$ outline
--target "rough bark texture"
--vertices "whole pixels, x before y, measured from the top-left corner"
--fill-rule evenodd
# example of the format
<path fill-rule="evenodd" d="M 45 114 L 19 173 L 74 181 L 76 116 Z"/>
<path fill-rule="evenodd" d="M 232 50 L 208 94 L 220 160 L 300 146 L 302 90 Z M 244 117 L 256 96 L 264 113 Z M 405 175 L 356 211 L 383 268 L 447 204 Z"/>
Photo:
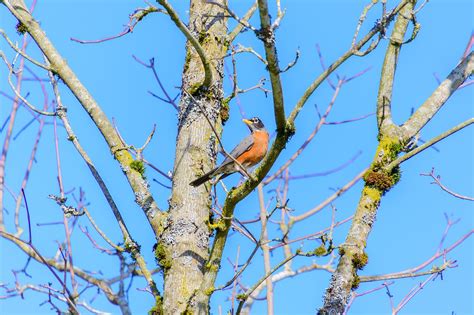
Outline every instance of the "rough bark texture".
<path fill-rule="evenodd" d="M 193 188 L 189 183 L 212 168 L 215 164 L 217 149 L 217 139 L 205 116 L 207 115 L 215 125 L 217 130 L 221 130 L 221 117 L 225 117 L 226 108 L 222 104 L 223 57 L 227 50 L 226 33 L 227 33 L 226 20 L 223 16 L 223 10 L 219 6 L 208 4 L 202 0 L 192 0 L 190 6 L 190 15 L 189 28 L 200 43 L 211 63 L 214 80 L 208 89 L 199 86 L 204 77 L 203 63 L 189 41 L 186 48 L 186 58 L 183 73 L 182 87 L 193 95 L 194 99 L 202 106 L 198 105 L 184 92 L 179 105 L 179 120 L 173 177 L 173 185 L 168 218 L 161 241 L 157 248 L 156 255 L 159 262 L 165 271 L 165 279 L 163 309 L 165 314 L 179 314 L 186 312 L 201 314 L 208 312 L 208 305 L 197 303 L 195 298 L 202 281 L 205 265 L 208 258 L 209 237 L 210 235 L 209 224 L 211 200 L 209 183 Z M 201 112 L 200 106 L 205 109 L 206 115 Z M 226 1 L 218 1 L 226 6 Z"/>

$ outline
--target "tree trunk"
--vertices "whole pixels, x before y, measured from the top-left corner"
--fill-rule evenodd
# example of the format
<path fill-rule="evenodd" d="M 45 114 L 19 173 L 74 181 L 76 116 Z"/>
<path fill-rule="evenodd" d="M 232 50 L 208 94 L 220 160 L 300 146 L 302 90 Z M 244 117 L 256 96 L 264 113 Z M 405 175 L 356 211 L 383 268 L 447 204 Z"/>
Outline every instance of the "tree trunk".
<path fill-rule="evenodd" d="M 217 138 L 205 116 L 207 116 L 219 132 L 222 128 L 222 121 L 227 115 L 227 108 L 222 104 L 223 96 L 222 84 L 223 78 L 223 57 L 227 50 L 227 22 L 222 8 L 207 3 L 203 0 L 191 0 L 189 28 L 194 36 L 198 40 L 211 63 L 213 81 L 208 88 L 200 85 L 204 78 L 204 70 L 202 62 L 192 45 L 188 42 L 186 48 L 186 57 L 182 79 L 183 92 L 179 107 L 179 120 L 173 176 L 172 196 L 169 202 L 169 216 L 156 252 L 157 261 L 163 267 L 165 276 L 163 310 L 165 314 L 179 314 L 186 312 L 201 314 L 208 312 L 208 305 L 197 305 L 195 297 L 202 281 L 205 265 L 207 261 L 210 235 L 209 224 L 211 201 L 209 183 L 193 188 L 189 183 L 215 166 L 218 145 Z M 185 93 L 185 90 L 193 95 L 194 100 Z M 216 1 L 227 6 L 226 0 Z M 200 108 L 206 110 L 205 115 Z M 200 106 L 194 103 L 199 102 Z"/>

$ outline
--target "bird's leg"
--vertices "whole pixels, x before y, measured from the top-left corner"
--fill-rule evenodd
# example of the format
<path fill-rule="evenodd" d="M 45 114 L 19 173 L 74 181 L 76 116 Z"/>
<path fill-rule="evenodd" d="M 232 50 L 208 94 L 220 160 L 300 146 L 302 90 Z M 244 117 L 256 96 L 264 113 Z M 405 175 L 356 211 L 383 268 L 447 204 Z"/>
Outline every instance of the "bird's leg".
<path fill-rule="evenodd" d="M 219 180 L 219 181 L 223 188 L 226 193 L 228 193 L 229 192 L 227 188 L 222 180 Z"/>
<path fill-rule="evenodd" d="M 239 170 L 238 170 L 241 175 L 245 178 L 250 179 L 254 181 L 256 181 L 256 180 L 248 170 L 242 170 L 239 166 Z"/>

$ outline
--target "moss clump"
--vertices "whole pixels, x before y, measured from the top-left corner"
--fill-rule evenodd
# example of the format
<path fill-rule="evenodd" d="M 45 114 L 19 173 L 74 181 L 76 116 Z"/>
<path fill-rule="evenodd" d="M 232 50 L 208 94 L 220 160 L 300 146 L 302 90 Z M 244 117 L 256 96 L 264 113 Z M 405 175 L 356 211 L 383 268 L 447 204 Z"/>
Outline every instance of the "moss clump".
<path fill-rule="evenodd" d="M 364 252 L 363 251 L 360 255 L 359 253 L 354 254 L 353 258 L 352 259 L 352 263 L 354 267 L 355 268 L 361 271 L 368 262 L 368 255 Z"/>
<path fill-rule="evenodd" d="M 376 154 L 376 158 L 382 158 L 382 162 L 390 162 L 397 158 L 398 154 L 403 150 L 403 146 L 399 139 L 395 137 L 390 137 L 385 135 L 379 138 L 379 143 Z"/>
<path fill-rule="evenodd" d="M 363 189 L 363 195 L 367 196 L 368 197 L 377 205 L 381 198 L 382 192 L 378 189 L 367 186 Z"/>
<path fill-rule="evenodd" d="M 185 311 L 182 312 L 181 315 L 193 315 L 193 312 L 191 311 L 187 308 L 186 307 Z M 189 305 L 188 306 L 189 308 Z"/>
<path fill-rule="evenodd" d="M 148 312 L 148 315 L 159 315 L 163 314 L 163 304 L 162 298 L 163 297 L 160 296 L 156 297 L 155 304 Z"/>
<path fill-rule="evenodd" d="M 187 71 L 189 68 L 189 64 L 191 60 L 191 52 L 190 54 L 189 49 L 187 49 L 186 56 L 185 55 L 185 60 L 184 64 L 183 73 L 187 72 Z"/>
<path fill-rule="evenodd" d="M 124 248 L 126 252 L 131 253 L 133 250 L 133 246 L 132 242 L 125 240 L 124 243 Z"/>
<path fill-rule="evenodd" d="M 319 247 L 314 250 L 314 254 L 317 256 L 324 256 L 328 254 L 328 252 L 324 244 L 321 244 Z"/>
<path fill-rule="evenodd" d="M 374 166 L 370 170 L 365 173 L 363 178 L 365 182 L 369 187 L 377 189 L 384 193 L 390 190 L 400 180 L 401 174 L 399 167 L 394 168 L 391 172 L 387 172 L 382 168 L 378 168 Z"/>
<path fill-rule="evenodd" d="M 288 136 L 288 138 L 291 138 L 296 132 L 296 128 L 294 124 L 295 123 L 290 123 L 292 124 L 286 124 L 285 128 L 285 132 Z"/>
<path fill-rule="evenodd" d="M 214 263 L 209 262 L 204 266 L 210 271 L 217 272 L 219 269 L 219 265 Z"/>
<path fill-rule="evenodd" d="M 364 179 L 367 185 L 378 189 L 382 191 L 386 191 L 390 189 L 393 185 L 393 181 L 391 177 L 392 176 L 390 176 L 384 172 L 375 172 L 370 170 L 364 175 Z"/>
<path fill-rule="evenodd" d="M 397 167 L 393 168 L 390 174 L 390 176 L 392 179 L 392 186 L 396 185 L 400 180 L 401 176 L 401 171 L 398 165 Z"/>
<path fill-rule="evenodd" d="M 245 294 L 238 294 L 236 297 L 236 299 L 241 301 L 246 299 L 247 297 L 247 295 Z"/>
<path fill-rule="evenodd" d="M 206 289 L 204 292 L 205 295 L 210 296 L 215 290 L 215 288 L 213 287 L 209 287 L 211 288 Z"/>
<path fill-rule="evenodd" d="M 21 22 L 18 22 L 16 26 L 16 30 L 19 35 L 21 35 L 25 34 L 28 30 L 27 26 Z"/>
<path fill-rule="evenodd" d="M 141 178 L 145 178 L 145 166 L 143 161 L 139 160 L 133 160 L 130 164 L 130 168 L 138 172 L 143 177 Z"/>
<path fill-rule="evenodd" d="M 205 31 L 200 31 L 199 33 L 198 40 L 200 44 L 203 44 L 206 40 L 206 38 L 210 35 Z"/>
<path fill-rule="evenodd" d="M 351 287 L 352 290 L 354 290 L 358 288 L 360 284 L 360 277 L 355 273 L 354 272 L 354 277 Z"/>
<path fill-rule="evenodd" d="M 339 255 L 341 256 L 345 255 L 345 249 L 343 247 L 339 247 Z"/>
<path fill-rule="evenodd" d="M 172 262 L 170 257 L 164 245 L 159 243 L 155 247 L 154 251 L 155 255 L 155 259 L 158 265 L 166 272 L 171 266 Z"/>
<path fill-rule="evenodd" d="M 214 223 L 213 221 L 209 222 L 207 222 L 208 227 L 210 232 L 214 231 L 215 230 L 219 230 L 223 231 L 227 228 L 226 227 L 224 220 L 220 219 L 219 219 Z"/>
<path fill-rule="evenodd" d="M 222 102 L 222 106 L 220 112 L 222 122 L 223 126 L 229 118 L 230 116 L 229 114 L 230 108 L 229 106 L 230 98 L 225 98 Z"/>

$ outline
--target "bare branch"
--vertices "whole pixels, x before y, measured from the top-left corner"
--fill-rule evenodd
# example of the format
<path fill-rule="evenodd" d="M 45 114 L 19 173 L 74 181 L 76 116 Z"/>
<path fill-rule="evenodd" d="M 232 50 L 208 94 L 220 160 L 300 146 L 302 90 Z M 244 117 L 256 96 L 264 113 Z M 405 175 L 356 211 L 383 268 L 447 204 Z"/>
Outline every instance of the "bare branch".
<path fill-rule="evenodd" d="M 474 71 L 474 52 L 470 52 L 461 62 L 436 89 L 432 94 L 415 112 L 403 125 L 402 128 L 404 133 L 407 138 L 412 138 L 431 120 L 438 111 L 458 88 Z"/>
<path fill-rule="evenodd" d="M 10 40 L 7 35 L 3 29 L 0 29 L 0 33 L 5 39 L 12 49 L 13 49 L 19 54 L 31 62 L 35 65 L 48 71 L 51 70 L 47 65 L 43 64 L 38 61 L 34 59 L 28 55 L 27 54 Z"/>
<path fill-rule="evenodd" d="M 191 33 L 187 26 L 181 21 L 178 15 L 171 5 L 169 4 L 167 0 L 157 0 L 165 9 L 174 23 L 175 23 L 178 28 L 185 36 L 194 48 L 198 54 L 200 58 L 204 68 L 205 76 L 202 85 L 206 88 L 210 87 L 213 83 L 213 76 L 210 62 L 205 53 L 201 45 L 195 37 Z"/>
<path fill-rule="evenodd" d="M 83 44 L 93 44 L 100 43 L 116 39 L 126 35 L 132 33 L 137 24 L 146 16 L 151 13 L 156 12 L 160 12 L 165 14 L 167 13 L 163 10 L 150 5 L 145 8 L 140 8 L 136 9 L 133 13 L 129 15 L 129 21 L 128 23 L 121 32 L 115 35 L 95 40 L 82 40 L 74 38 L 70 38 L 70 40 Z"/>
<path fill-rule="evenodd" d="M 404 155 L 395 160 L 385 167 L 386 171 L 390 171 L 397 166 L 409 159 L 428 148 L 434 145 L 440 141 L 453 134 L 474 123 L 474 117 L 464 122 L 437 136 L 426 142 L 422 145 L 410 151 Z"/>
<path fill-rule="evenodd" d="M 430 177 L 435 181 L 430 184 L 435 184 L 437 185 L 443 190 L 449 194 L 457 198 L 470 201 L 474 201 L 474 198 L 472 197 L 467 196 L 459 194 L 449 189 L 444 185 L 441 182 L 441 178 L 438 174 L 437 177 L 434 173 L 434 168 L 433 168 L 430 173 L 423 173 L 419 175 L 424 176 L 428 176 Z"/>

